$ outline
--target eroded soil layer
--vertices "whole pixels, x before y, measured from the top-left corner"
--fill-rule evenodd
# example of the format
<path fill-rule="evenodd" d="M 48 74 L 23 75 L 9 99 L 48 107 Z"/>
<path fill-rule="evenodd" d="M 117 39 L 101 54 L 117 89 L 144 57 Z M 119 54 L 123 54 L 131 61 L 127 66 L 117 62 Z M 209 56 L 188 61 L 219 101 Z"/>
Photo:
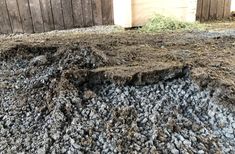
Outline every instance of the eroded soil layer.
<path fill-rule="evenodd" d="M 48 34 L 22 35 L 24 36 L 7 37 L 0 40 L 0 47 L 1 61 L 6 57 L 17 55 L 23 57 L 22 52 L 25 52 L 25 56 L 29 59 L 38 55 L 45 55 L 47 59 L 47 66 L 54 65 L 54 63 L 66 63 L 61 69 L 79 69 L 87 67 L 96 73 L 103 72 L 111 81 L 111 78 L 120 79 L 118 82 L 124 83 L 135 75 L 136 79 L 149 73 L 158 70 L 180 69 L 183 67 L 189 67 L 191 76 L 201 87 L 210 87 L 214 90 L 221 89 L 223 92 L 219 98 L 226 104 L 234 104 L 235 100 L 235 40 L 235 31 L 219 32 L 195 32 L 154 34 L 130 33 L 93 34 L 69 33 Z M 81 64 L 75 65 L 80 61 L 82 56 L 86 56 L 84 49 L 88 49 L 88 56 L 90 53 L 94 54 L 93 58 L 84 60 Z M 83 55 L 76 55 L 76 52 L 80 52 L 80 48 Z M 66 56 L 61 61 L 61 56 Z M 54 51 L 58 55 L 52 55 Z M 98 61 L 92 67 L 94 61 Z M 151 77 L 146 80 L 150 80 Z"/>
<path fill-rule="evenodd" d="M 235 153 L 234 131 L 235 127 L 234 102 L 234 57 L 234 38 L 225 36 L 199 37 L 192 37 L 193 33 L 160 35 L 134 34 L 124 34 L 66 36 L 54 38 L 50 36 L 46 38 L 24 38 L 20 41 L 6 39 L 1 41 L 0 64 L 0 106 L 0 151 L 12 153 L 22 152 L 31 153 L 91 152 L 115 153 L 120 152 L 127 153 L 136 152 L 149 153 L 163 152 L 167 153 L 190 152 L 210 152 Z"/>

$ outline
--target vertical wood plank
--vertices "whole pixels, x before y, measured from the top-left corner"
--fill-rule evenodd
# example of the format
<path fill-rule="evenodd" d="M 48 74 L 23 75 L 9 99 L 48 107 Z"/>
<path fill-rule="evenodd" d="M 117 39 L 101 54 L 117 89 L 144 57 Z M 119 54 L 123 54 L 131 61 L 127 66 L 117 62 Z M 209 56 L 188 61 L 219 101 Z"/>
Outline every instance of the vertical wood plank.
<path fill-rule="evenodd" d="M 102 21 L 103 23 L 102 18 L 102 5 L 101 0 L 92 0 L 92 4 L 93 16 L 94 25 L 102 25 Z"/>
<path fill-rule="evenodd" d="M 22 22 L 23 30 L 24 32 L 28 33 L 32 33 L 34 32 L 33 27 L 32 19 L 28 1 L 29 0 L 18 0 L 18 2 L 19 10 Z"/>
<path fill-rule="evenodd" d="M 60 30 L 64 29 L 64 21 L 61 2 L 60 0 L 51 0 L 52 10 L 53 14 L 53 18 L 55 27 L 55 29 Z"/>
<path fill-rule="evenodd" d="M 225 0 L 224 5 L 224 18 L 229 18 L 231 15 L 231 0 Z"/>
<path fill-rule="evenodd" d="M 224 0 L 218 0 L 217 5 L 217 11 L 216 18 L 218 19 L 222 19 L 224 14 Z"/>
<path fill-rule="evenodd" d="M 93 20 L 92 9 L 91 0 L 82 0 L 83 15 L 84 26 L 92 26 L 93 24 Z"/>
<path fill-rule="evenodd" d="M 203 0 L 197 0 L 197 7 L 196 16 L 196 20 L 197 20 L 201 21 L 202 15 L 202 10 Z"/>
<path fill-rule="evenodd" d="M 94 25 L 111 24 L 113 23 L 113 0 L 0 0 L 0 30 L 5 33 L 18 32 L 25 32 L 29 33 L 49 31 L 55 29 L 69 29 L 75 27 L 90 26 Z"/>
<path fill-rule="evenodd" d="M 0 12 L 0 34 L 4 33 L 4 32 L 1 27 L 2 24 L 3 26 L 3 17 L 1 13 L 1 10 Z"/>
<path fill-rule="evenodd" d="M 1 0 L 0 1 L 0 34 L 2 34 L 4 32 L 1 27 L 3 25 L 4 25 L 3 21 L 3 17 L 1 7 L 2 3 Z"/>
<path fill-rule="evenodd" d="M 211 0 L 210 4 L 211 2 L 210 6 L 210 10 L 209 19 L 215 20 L 216 19 L 217 9 L 217 1 L 219 0 Z"/>
<path fill-rule="evenodd" d="M 103 24 L 106 25 L 113 24 L 113 0 L 102 0 L 102 12 Z"/>
<path fill-rule="evenodd" d="M 91 0 L 82 0 L 83 15 L 83 18 L 84 26 L 91 26 L 93 25 L 93 21 L 92 12 Z"/>
<path fill-rule="evenodd" d="M 40 3 L 39 0 L 29 0 L 29 4 L 31 12 L 33 24 L 34 30 L 34 32 L 38 33 L 40 32 L 44 32 L 44 28 L 42 16 Z"/>
<path fill-rule="evenodd" d="M 84 25 L 83 22 L 83 18 L 82 5 L 82 1 L 80 0 L 72 0 L 73 13 L 74 21 L 74 27 L 82 27 Z"/>
<path fill-rule="evenodd" d="M 207 21 L 209 19 L 210 5 L 210 0 L 203 0 L 202 14 L 202 21 Z"/>
<path fill-rule="evenodd" d="M 55 29 L 53 21 L 53 17 L 51 4 L 50 0 L 40 0 L 42 15 L 43 20 L 44 24 L 44 30 L 47 31 L 53 30 Z"/>
<path fill-rule="evenodd" d="M 2 17 L 0 13 L 0 25 L 3 25 L 2 21 Z M 3 32 L 1 26 L 0 27 L 0 34 L 4 33 Z"/>
<path fill-rule="evenodd" d="M 16 0 L 6 0 L 7 8 L 8 6 L 9 15 L 12 27 L 14 33 L 22 33 L 23 31 L 21 19 L 19 12 L 18 5 Z"/>
<path fill-rule="evenodd" d="M 110 12 L 109 10 L 110 14 L 110 20 L 109 24 L 112 24 L 110 25 L 114 24 L 114 18 L 113 5 L 113 0 L 109 0 L 111 1 L 110 4 Z"/>
<path fill-rule="evenodd" d="M 2 33 L 12 33 L 12 30 L 10 21 L 7 8 L 6 3 L 6 1 L 4 0 L 0 0 L 0 8 L 1 24 L 1 29 Z"/>
<path fill-rule="evenodd" d="M 65 29 L 73 28 L 74 23 L 73 18 L 73 11 L 72 4 L 71 0 L 63 0 L 61 1 L 62 3 L 63 15 L 64 19 Z"/>

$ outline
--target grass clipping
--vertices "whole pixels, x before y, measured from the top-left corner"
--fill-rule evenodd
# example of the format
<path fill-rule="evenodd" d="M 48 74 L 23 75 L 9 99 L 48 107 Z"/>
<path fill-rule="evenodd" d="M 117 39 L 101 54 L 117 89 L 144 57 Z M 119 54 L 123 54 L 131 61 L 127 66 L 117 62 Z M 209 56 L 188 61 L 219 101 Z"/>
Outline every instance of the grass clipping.
<path fill-rule="evenodd" d="M 202 29 L 201 25 L 199 23 L 195 22 L 194 23 L 188 22 L 183 22 L 176 19 L 170 17 L 166 17 L 161 15 L 155 15 L 151 20 L 146 23 L 141 29 L 141 31 L 146 32 L 163 32 L 167 31 L 184 30 L 197 30 Z"/>

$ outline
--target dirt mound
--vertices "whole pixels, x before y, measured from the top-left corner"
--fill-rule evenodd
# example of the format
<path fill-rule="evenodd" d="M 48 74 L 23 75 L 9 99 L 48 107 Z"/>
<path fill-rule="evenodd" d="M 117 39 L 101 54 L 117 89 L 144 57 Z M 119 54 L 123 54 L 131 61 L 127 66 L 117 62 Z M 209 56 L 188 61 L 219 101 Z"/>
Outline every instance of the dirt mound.
<path fill-rule="evenodd" d="M 140 71 L 147 71 L 155 66 L 160 65 L 159 68 L 161 68 L 162 64 L 169 67 L 177 65 L 178 66 L 189 66 L 192 78 L 204 87 L 211 87 L 214 89 L 223 89 L 225 95 L 220 97 L 224 102 L 235 103 L 235 86 L 234 75 L 235 65 L 234 40 L 234 33 L 229 31 L 224 32 L 204 32 L 180 33 L 148 34 L 130 33 L 104 34 L 79 34 L 64 33 L 55 37 L 51 34 L 23 36 L 19 38 L 7 38 L 0 41 L 1 50 L 0 53 L 1 54 L 17 46 L 24 46 L 30 50 L 44 48 L 66 48 L 70 46 L 69 48 L 77 50 L 76 47 L 87 48 L 100 58 L 103 60 L 98 65 L 104 66 L 104 69 L 111 66 L 114 68 L 107 68 L 111 74 L 118 74 L 118 79 L 121 72 L 125 72 L 124 78 L 129 78 L 128 75 L 135 71 L 136 67 Z M 92 65 L 92 58 L 89 62 L 84 62 L 80 65 Z M 73 63 L 79 61 L 79 56 L 76 59 Z M 69 62 L 70 57 L 67 57 L 67 62 Z M 75 56 L 71 53 L 74 51 L 70 51 L 70 55 Z"/>
<path fill-rule="evenodd" d="M 208 150 L 233 152 L 234 142 L 234 119 L 233 108 L 235 87 L 234 82 L 234 45 L 235 38 L 223 37 L 209 38 L 204 40 L 200 37 L 191 38 L 185 34 L 154 35 L 120 34 L 113 35 L 84 35 L 77 38 L 60 38 L 56 40 L 52 38 L 34 43 L 24 42 L 3 43 L 0 53 L 0 96 L 1 100 L 0 117 L 0 140 L 1 144 L 0 151 L 12 153 L 22 151 L 29 153 L 36 152 L 40 153 L 75 152 L 87 152 L 98 151 L 106 153 L 114 152 L 131 152 L 128 150 L 139 152 L 168 152 L 176 153 L 180 151 L 189 152 L 208 152 Z M 232 107 L 229 109 L 223 106 L 219 106 L 220 101 L 217 96 Z M 203 89 L 199 89 L 192 79 L 198 82 Z M 224 123 L 224 118 L 230 118 L 229 123 Z M 155 117 L 151 117 L 152 113 L 156 113 Z M 166 120 L 170 116 L 172 121 Z M 200 143 L 195 146 L 195 142 Z"/>

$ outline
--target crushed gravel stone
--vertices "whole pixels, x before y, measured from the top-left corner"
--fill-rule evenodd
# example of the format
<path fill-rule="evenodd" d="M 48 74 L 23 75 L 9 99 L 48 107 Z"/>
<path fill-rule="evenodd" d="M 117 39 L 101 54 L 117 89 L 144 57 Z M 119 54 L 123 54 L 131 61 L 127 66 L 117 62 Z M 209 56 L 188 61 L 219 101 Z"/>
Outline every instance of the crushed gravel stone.
<path fill-rule="evenodd" d="M 3 153 L 15 153 L 19 152 L 34 153 L 77 153 L 81 152 L 116 153 L 154 153 L 158 152 L 163 153 L 214 153 L 218 152 L 227 153 L 235 153 L 235 114 L 229 109 L 217 104 L 212 92 L 205 90 L 201 91 L 189 78 L 178 79 L 153 85 L 141 86 L 118 86 L 113 84 L 107 85 L 91 90 L 86 90 L 81 97 L 79 90 L 73 89 L 60 91 L 58 95 L 52 96 L 51 102 L 39 101 L 47 96 L 47 92 L 40 92 L 33 94 L 24 103 L 15 97 L 13 91 L 1 91 L 0 128 L 1 144 L 0 151 Z M 25 82 L 25 78 L 21 81 L 18 79 L 15 84 L 16 88 L 21 88 L 17 82 Z M 45 81 L 49 76 L 40 76 L 41 81 Z M 50 110 L 46 107 L 46 103 L 53 104 Z M 47 70 L 47 72 L 53 72 L 53 70 Z"/>

